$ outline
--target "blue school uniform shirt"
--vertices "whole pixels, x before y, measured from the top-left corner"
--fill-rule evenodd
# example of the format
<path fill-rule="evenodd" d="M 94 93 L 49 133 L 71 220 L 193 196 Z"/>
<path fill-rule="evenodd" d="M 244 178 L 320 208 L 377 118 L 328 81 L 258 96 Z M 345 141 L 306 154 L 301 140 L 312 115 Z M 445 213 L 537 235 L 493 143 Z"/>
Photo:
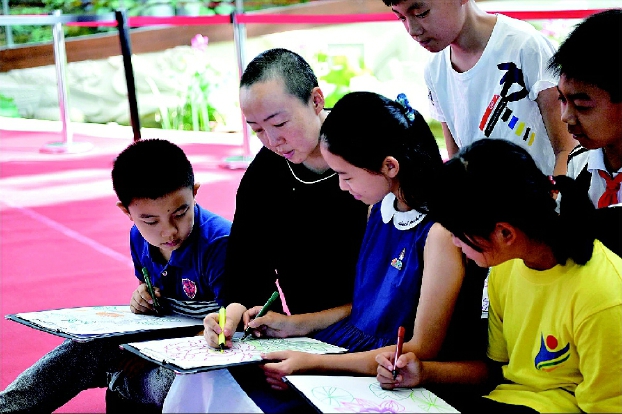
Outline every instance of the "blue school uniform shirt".
<path fill-rule="evenodd" d="M 226 306 L 226 301 L 221 296 L 226 248 L 231 225 L 230 221 L 207 210 L 196 204 L 194 208 L 194 226 L 188 239 L 177 249 L 172 252 L 170 260 L 165 262 L 157 248 L 149 244 L 134 225 L 130 231 L 130 248 L 136 276 L 143 283 L 142 267 L 146 267 L 154 286 L 160 288 L 162 296 L 161 303 L 165 308 L 175 313 L 201 318 L 208 313 L 218 310 L 220 306 Z"/>
<path fill-rule="evenodd" d="M 371 350 L 396 343 L 398 326 L 406 327 L 406 338 L 411 338 L 420 293 L 423 271 L 423 252 L 429 230 L 433 223 L 426 215 L 413 210 L 406 212 L 397 212 L 394 207 L 395 195 L 389 194 L 379 203 L 372 207 L 357 265 L 352 311 L 350 316 L 316 333 L 314 338 L 333 344 L 347 348 L 352 352 Z"/>

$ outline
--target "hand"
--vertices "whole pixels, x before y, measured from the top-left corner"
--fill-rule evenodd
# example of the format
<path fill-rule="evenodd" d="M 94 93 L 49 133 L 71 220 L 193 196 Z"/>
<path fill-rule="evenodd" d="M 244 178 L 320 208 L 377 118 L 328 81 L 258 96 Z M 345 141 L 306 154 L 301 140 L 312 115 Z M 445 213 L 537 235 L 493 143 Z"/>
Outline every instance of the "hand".
<path fill-rule="evenodd" d="M 264 360 L 278 360 L 278 362 L 269 362 L 261 366 L 266 376 L 266 379 L 273 389 L 278 390 L 284 390 L 288 388 L 288 384 L 283 381 L 283 376 L 290 375 L 303 371 L 309 367 L 311 356 L 310 354 L 296 351 L 279 351 L 261 355 Z"/>
<path fill-rule="evenodd" d="M 134 291 L 131 299 L 130 308 L 132 313 L 139 314 L 144 314 L 155 313 L 153 303 L 153 299 L 150 295 L 148 291 L 145 283 L 140 283 L 136 290 Z M 154 294 L 157 299 L 161 297 L 160 289 L 156 286 L 154 289 Z"/>
<path fill-rule="evenodd" d="M 261 306 L 257 306 L 250 309 L 244 313 L 243 318 L 246 326 L 252 328 L 252 335 L 257 338 L 262 337 L 284 338 L 294 336 L 301 336 L 301 333 L 297 332 L 293 317 L 270 311 L 263 316 L 252 319 L 258 314 L 262 307 Z"/>
<path fill-rule="evenodd" d="M 225 347 L 230 348 L 232 347 L 232 338 L 240 321 L 242 315 L 246 310 L 245 306 L 235 303 L 227 305 L 226 312 L 226 318 L 224 330 L 225 338 Z M 208 345 L 214 348 L 219 348 L 218 337 L 221 332 L 221 329 L 219 323 L 219 312 L 215 312 L 207 315 L 203 320 L 204 330 L 203 335 Z"/>
<path fill-rule="evenodd" d="M 391 361 L 394 356 L 394 352 L 384 352 L 377 355 L 375 359 L 378 364 L 377 373 L 377 379 L 382 389 L 392 389 L 398 387 L 415 387 L 420 385 L 423 381 L 423 366 L 421 361 L 412 352 L 400 355 L 395 365 L 398 371 L 394 381 L 392 371 L 394 367 Z"/>
<path fill-rule="evenodd" d="M 219 347 L 218 337 L 221 332 L 221 328 L 219 324 L 219 312 L 215 312 L 207 315 L 204 319 L 203 324 L 205 329 L 203 335 L 206 341 L 210 347 L 217 348 Z M 232 320 L 232 318 L 227 317 L 226 320 L 224 329 L 225 339 L 225 348 L 232 348 L 232 339 L 237 323 Z"/>

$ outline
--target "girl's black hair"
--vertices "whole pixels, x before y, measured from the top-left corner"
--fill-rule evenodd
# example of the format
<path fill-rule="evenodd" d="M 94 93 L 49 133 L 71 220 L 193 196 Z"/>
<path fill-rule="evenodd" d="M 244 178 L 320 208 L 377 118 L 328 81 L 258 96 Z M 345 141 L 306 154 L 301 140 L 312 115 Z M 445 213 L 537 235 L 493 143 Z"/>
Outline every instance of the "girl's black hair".
<path fill-rule="evenodd" d="M 380 174 L 383 162 L 388 155 L 397 158 L 400 168 L 397 178 L 399 180 L 401 196 L 408 206 L 422 212 L 427 212 L 429 199 L 433 188 L 436 174 L 442 163 L 437 143 L 427 123 L 420 113 L 415 112 L 413 121 L 409 120 L 406 108 L 397 102 L 372 92 L 352 92 L 341 98 L 329 113 L 321 128 L 320 135 L 324 145 L 332 153 L 341 157 L 350 164 L 373 173 Z"/>
<path fill-rule="evenodd" d="M 431 215 L 455 236 L 478 251 L 482 251 L 481 247 L 474 242 L 475 238 L 489 239 L 497 223 L 506 222 L 524 232 L 528 237 L 545 243 L 550 246 L 558 262 L 564 265 L 569 258 L 580 264 L 584 264 L 591 258 L 595 236 L 593 224 L 594 208 L 586 192 L 582 191 L 571 177 L 557 176 L 551 179 L 541 172 L 527 151 L 518 145 L 502 139 L 481 139 L 464 148 L 443 166 L 439 177 L 440 183 L 432 202 Z M 557 204 L 552 195 L 555 190 L 562 194 L 559 215 L 556 210 Z"/>

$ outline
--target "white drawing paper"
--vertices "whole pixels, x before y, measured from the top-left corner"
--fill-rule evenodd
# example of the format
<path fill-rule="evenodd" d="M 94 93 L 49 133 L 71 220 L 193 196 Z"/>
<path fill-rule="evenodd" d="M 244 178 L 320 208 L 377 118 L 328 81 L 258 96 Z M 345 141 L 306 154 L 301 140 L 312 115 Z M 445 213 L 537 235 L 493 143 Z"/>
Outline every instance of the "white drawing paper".
<path fill-rule="evenodd" d="M 385 390 L 381 388 L 375 377 L 324 376 L 306 375 L 292 375 L 285 378 L 323 413 L 457 413 L 458 411 L 443 400 L 425 388 L 402 388 L 391 390 Z"/>
<path fill-rule="evenodd" d="M 106 336 L 124 333 L 142 332 L 157 329 L 177 328 L 202 325 L 202 320 L 194 318 L 177 315 L 156 316 L 152 315 L 135 314 L 131 312 L 129 305 L 120 306 L 102 306 L 69 308 L 16 314 L 16 316 L 33 324 L 48 330 L 74 335 L 85 338 Z"/>
<path fill-rule="evenodd" d="M 138 342 L 127 344 L 146 356 L 157 361 L 174 365 L 187 370 L 203 367 L 216 367 L 227 366 L 261 360 L 260 354 L 284 350 L 292 350 L 317 354 L 348 352 L 347 349 L 328 344 L 308 337 L 278 338 L 248 338 L 241 342 L 239 333 L 235 333 L 232 347 L 223 351 L 210 347 L 202 336 L 197 336 Z"/>

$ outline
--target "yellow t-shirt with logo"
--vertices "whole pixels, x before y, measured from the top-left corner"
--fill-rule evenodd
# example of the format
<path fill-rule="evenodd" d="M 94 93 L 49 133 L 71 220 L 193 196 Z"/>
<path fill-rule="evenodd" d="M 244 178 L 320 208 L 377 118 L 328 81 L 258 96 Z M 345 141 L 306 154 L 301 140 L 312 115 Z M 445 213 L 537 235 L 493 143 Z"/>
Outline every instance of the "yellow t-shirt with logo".
<path fill-rule="evenodd" d="M 489 307 L 489 334 L 488 357 L 503 364 L 503 376 L 508 382 L 497 386 L 488 397 L 499 402 L 528 406 L 540 412 L 622 412 L 622 259 L 610 251 L 597 240 L 594 244 L 593 256 L 585 266 L 578 265 L 570 260 L 563 266 L 559 265 L 544 271 L 530 269 L 518 258 L 492 268 L 488 283 Z"/>

